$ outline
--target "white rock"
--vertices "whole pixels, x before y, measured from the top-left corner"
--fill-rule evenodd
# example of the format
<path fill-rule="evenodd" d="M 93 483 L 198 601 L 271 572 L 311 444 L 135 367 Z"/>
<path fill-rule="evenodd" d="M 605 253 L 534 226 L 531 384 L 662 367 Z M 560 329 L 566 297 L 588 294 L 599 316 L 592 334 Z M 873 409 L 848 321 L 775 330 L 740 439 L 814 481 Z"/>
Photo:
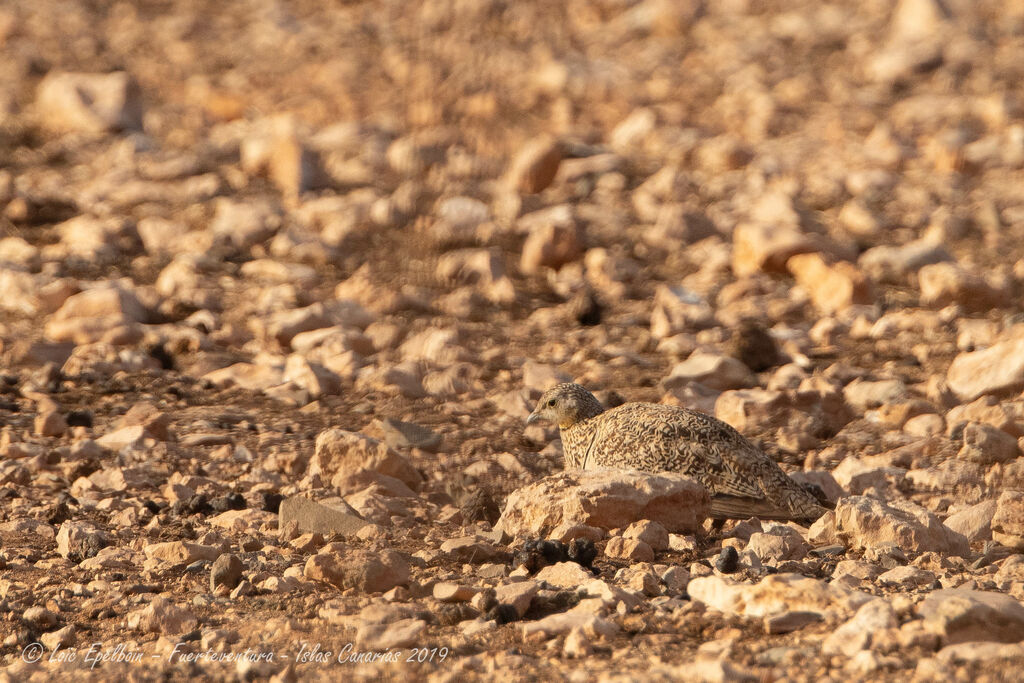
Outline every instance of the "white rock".
<path fill-rule="evenodd" d="M 856 652 L 870 648 L 874 633 L 897 626 L 896 616 L 889 600 L 877 598 L 862 605 L 853 617 L 828 636 L 822 644 L 822 653 L 828 655 L 842 654 L 848 657 L 853 656 Z"/>
<path fill-rule="evenodd" d="M 45 123 L 53 129 L 97 133 L 122 130 L 142 130 L 142 103 L 138 85 L 129 74 L 122 72 L 99 74 L 54 72 L 47 75 L 40 83 L 37 94 L 37 106 Z"/>
<path fill-rule="evenodd" d="M 547 537 L 555 529 L 565 524 L 581 524 L 604 529 L 623 528 L 638 520 L 645 519 L 658 522 L 669 532 L 683 534 L 695 532 L 707 517 L 710 508 L 707 490 L 691 479 L 675 473 L 648 474 L 636 471 L 595 469 L 560 473 L 515 491 L 508 497 L 504 511 L 496 526 L 510 535 L 524 537 Z"/>
<path fill-rule="evenodd" d="M 963 556 L 970 551 L 966 538 L 945 526 L 927 510 L 906 500 L 893 500 L 886 502 L 862 496 L 840 499 L 835 510 L 835 533 L 840 540 L 856 548 L 866 548 L 892 542 L 909 551 L 918 552 L 932 551 Z"/>
<path fill-rule="evenodd" d="M 959 354 L 950 365 L 947 375 L 948 387 L 963 401 L 971 401 L 982 395 L 1008 392 L 1024 388 L 1024 337 L 999 342 L 985 350 Z"/>

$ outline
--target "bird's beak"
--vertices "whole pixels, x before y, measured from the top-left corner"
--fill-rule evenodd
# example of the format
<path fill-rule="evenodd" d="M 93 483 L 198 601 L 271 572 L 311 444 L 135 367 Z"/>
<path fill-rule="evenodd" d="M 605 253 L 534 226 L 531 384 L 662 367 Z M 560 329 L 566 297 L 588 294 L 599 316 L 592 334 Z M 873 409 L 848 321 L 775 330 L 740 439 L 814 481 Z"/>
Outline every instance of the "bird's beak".
<path fill-rule="evenodd" d="M 536 412 L 532 412 L 526 420 L 526 425 L 530 425 L 540 420 L 541 416 Z"/>

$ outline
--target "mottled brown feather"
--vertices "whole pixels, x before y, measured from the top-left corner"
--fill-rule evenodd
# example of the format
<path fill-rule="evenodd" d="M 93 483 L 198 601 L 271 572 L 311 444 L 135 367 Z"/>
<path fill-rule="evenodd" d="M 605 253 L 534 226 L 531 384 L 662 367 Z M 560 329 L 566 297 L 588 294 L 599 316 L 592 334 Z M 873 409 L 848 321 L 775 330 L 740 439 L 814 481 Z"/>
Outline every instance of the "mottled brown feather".
<path fill-rule="evenodd" d="M 582 386 L 570 383 L 557 385 L 543 394 L 530 420 L 546 419 L 560 426 L 566 466 L 574 468 L 617 467 L 653 472 L 671 471 L 684 473 L 702 483 L 712 495 L 712 514 L 717 518 L 814 519 L 826 511 L 811 494 L 787 475 L 774 461 L 731 426 L 708 415 L 683 408 L 649 403 L 630 403 L 607 410 Z"/>

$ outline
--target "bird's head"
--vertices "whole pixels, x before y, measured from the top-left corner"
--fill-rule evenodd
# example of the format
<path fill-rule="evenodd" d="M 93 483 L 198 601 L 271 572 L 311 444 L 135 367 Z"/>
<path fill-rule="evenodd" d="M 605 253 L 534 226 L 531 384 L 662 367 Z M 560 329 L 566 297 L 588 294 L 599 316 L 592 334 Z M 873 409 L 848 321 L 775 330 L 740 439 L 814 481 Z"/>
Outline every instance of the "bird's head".
<path fill-rule="evenodd" d="M 572 383 L 564 383 L 551 388 L 544 393 L 539 400 L 535 409 L 526 420 L 528 425 L 543 420 L 565 428 L 601 413 L 604 409 L 598 400 L 586 389 L 580 385 Z"/>

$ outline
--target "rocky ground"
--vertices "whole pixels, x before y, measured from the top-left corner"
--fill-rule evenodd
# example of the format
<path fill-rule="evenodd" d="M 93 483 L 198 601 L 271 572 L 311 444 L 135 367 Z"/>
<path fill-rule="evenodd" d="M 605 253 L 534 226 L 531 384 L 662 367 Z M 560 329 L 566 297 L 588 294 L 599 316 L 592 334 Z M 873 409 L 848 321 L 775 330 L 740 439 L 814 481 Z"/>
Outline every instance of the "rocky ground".
<path fill-rule="evenodd" d="M 3 680 L 328 679 L 347 678 L 573 680 L 1013 680 L 1024 661 L 1024 244 L 1024 8 L 996 1 L 819 2 L 643 0 L 354 2 L 155 0 L 115 3 L 0 2 L 0 654 Z M 727 420 L 837 505 L 811 527 L 746 520 L 711 529 L 704 490 L 679 475 L 563 471 L 557 431 L 523 424 L 543 388 L 570 378 L 589 386 L 608 405 L 640 399 L 696 408 Z"/>

